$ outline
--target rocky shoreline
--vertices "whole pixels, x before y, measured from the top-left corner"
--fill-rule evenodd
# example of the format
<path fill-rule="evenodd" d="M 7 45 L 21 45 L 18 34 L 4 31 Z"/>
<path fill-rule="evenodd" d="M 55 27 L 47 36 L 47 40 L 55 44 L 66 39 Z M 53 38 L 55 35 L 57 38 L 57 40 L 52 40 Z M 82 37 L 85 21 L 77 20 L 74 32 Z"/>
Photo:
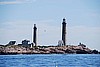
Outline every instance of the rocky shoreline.
<path fill-rule="evenodd" d="M 45 46 L 31 47 L 33 48 L 21 46 L 16 45 L 2 46 L 4 45 L 0 46 L 0 55 L 7 55 L 12 54 L 10 55 L 15 54 L 100 54 L 100 52 L 99 52 L 96 50 L 92 50 L 86 47 L 80 46 L 74 46 L 68 45 L 70 46 L 66 45 L 68 46 Z"/>

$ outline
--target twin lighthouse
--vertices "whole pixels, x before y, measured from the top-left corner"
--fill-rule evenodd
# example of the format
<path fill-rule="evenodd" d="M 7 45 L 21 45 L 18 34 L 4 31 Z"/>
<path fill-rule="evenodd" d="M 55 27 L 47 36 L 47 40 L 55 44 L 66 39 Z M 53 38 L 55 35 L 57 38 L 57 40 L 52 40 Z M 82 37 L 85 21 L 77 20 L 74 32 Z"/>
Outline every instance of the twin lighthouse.
<path fill-rule="evenodd" d="M 62 46 L 65 46 L 66 44 L 66 19 L 64 17 L 62 24 Z M 36 24 L 34 24 L 33 31 L 33 42 L 36 47 L 37 45 L 37 29 Z"/>

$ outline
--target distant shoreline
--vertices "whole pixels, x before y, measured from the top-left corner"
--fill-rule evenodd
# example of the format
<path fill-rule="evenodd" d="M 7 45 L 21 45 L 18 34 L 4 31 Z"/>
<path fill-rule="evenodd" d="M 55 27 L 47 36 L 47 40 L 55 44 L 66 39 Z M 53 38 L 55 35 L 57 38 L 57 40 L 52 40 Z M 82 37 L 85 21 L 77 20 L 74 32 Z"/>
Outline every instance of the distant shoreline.
<path fill-rule="evenodd" d="M 96 50 L 92 50 L 86 47 L 82 46 L 75 46 L 71 45 L 63 46 L 45 46 L 31 47 L 33 48 L 23 46 L 15 45 L 2 46 L 4 45 L 0 46 L 0 55 L 11 55 L 24 54 L 100 54 L 100 52 Z"/>

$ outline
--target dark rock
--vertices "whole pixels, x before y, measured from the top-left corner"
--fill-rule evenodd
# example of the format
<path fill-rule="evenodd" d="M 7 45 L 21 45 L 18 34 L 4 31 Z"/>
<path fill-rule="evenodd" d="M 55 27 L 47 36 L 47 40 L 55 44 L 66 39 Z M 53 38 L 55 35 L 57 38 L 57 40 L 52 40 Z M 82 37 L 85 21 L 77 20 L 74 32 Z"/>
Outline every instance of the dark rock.
<path fill-rule="evenodd" d="M 88 54 L 90 53 L 84 50 L 78 50 L 77 49 L 76 54 Z"/>
<path fill-rule="evenodd" d="M 73 54 L 71 53 L 76 53 L 76 51 L 74 50 L 68 49 L 64 52 L 66 53 Z"/>
<path fill-rule="evenodd" d="M 93 50 L 92 53 L 94 54 L 98 54 L 100 53 L 96 50 Z"/>
<path fill-rule="evenodd" d="M 100 55 L 100 52 L 99 53 Z"/>

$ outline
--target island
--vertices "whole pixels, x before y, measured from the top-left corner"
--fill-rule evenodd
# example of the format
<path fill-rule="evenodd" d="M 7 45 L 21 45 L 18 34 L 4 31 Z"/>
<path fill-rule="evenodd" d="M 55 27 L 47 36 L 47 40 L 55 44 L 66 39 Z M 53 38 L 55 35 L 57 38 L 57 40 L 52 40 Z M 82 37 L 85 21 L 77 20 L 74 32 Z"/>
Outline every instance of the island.
<path fill-rule="evenodd" d="M 19 45 L 0 45 L 0 55 L 8 55 L 12 54 L 10 55 L 15 54 L 100 54 L 100 52 L 96 50 L 92 50 L 87 47 L 83 45 L 74 46 L 74 45 L 60 46 L 45 46 L 31 47 L 27 47 Z"/>
<path fill-rule="evenodd" d="M 15 45 L 16 41 L 10 41 L 8 44 L 4 45 L 0 45 L 0 55 L 15 54 L 100 54 L 100 52 L 97 50 L 91 50 L 90 48 L 86 47 L 87 46 L 81 43 L 78 43 L 80 44 L 76 46 L 74 45 L 67 45 L 66 42 L 67 41 L 66 36 L 67 33 L 66 28 L 66 23 L 67 25 L 66 20 L 67 19 L 63 18 L 62 27 L 62 39 L 58 41 L 58 45 L 54 46 L 55 45 L 51 46 L 42 46 L 38 45 L 37 40 L 37 29 L 36 24 L 34 24 L 33 31 L 33 39 L 32 37 L 33 41 L 32 39 L 33 42 L 29 43 L 27 43 L 31 41 L 30 40 L 26 40 L 26 39 L 22 41 L 22 44 L 16 44 Z"/>

